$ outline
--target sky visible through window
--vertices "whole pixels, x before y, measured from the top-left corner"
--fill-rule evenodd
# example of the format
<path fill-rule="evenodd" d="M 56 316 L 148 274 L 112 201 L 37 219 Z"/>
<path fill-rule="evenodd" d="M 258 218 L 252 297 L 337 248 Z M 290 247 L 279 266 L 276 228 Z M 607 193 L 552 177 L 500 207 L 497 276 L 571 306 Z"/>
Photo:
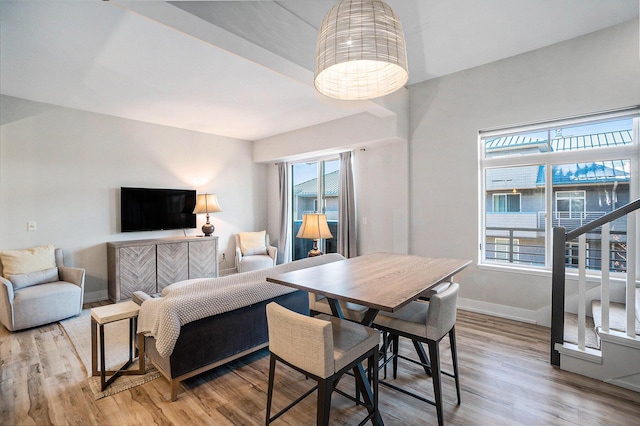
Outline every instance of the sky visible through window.
<path fill-rule="evenodd" d="M 293 184 L 296 185 L 317 178 L 317 165 L 316 161 L 311 163 L 300 163 L 294 164 L 294 180 Z M 325 162 L 325 175 L 335 171 L 339 169 L 340 163 L 338 160 L 331 160 Z"/>
<path fill-rule="evenodd" d="M 628 130 L 632 129 L 633 121 L 632 117 L 620 120 L 598 123 L 568 127 L 562 127 L 551 129 L 551 136 L 552 138 L 557 134 L 565 137 L 589 135 L 608 132 Z M 524 135 L 542 141 L 546 140 L 547 136 L 547 130 L 528 133 Z M 557 131 L 561 132 L 558 134 Z"/>

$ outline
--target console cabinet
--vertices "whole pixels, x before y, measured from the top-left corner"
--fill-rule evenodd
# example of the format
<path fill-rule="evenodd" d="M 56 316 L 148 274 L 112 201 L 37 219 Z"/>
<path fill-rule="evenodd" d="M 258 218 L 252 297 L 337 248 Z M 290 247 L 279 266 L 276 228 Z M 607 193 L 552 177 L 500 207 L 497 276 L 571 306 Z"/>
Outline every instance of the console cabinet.
<path fill-rule="evenodd" d="M 125 241 L 107 243 L 108 271 L 108 294 L 111 301 L 115 302 L 132 297 L 133 292 L 141 290 L 149 294 L 159 293 L 165 287 L 178 281 L 195 278 L 218 277 L 218 237 L 179 237 L 173 238 Z"/>

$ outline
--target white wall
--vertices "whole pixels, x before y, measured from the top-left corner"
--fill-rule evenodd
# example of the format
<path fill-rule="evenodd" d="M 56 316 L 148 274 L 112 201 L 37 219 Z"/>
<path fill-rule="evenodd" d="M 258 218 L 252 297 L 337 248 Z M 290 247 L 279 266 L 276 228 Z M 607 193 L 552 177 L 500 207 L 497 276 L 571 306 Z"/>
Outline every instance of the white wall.
<path fill-rule="evenodd" d="M 409 203 L 408 182 L 408 159 L 407 152 L 408 144 L 404 142 L 397 142 L 392 144 L 374 145 L 354 152 L 354 175 L 356 198 L 358 251 L 360 255 L 378 252 L 388 252 L 404 254 L 409 253 L 409 220 L 408 207 Z"/>
<path fill-rule="evenodd" d="M 106 242 L 110 241 L 178 236 L 183 235 L 183 231 L 119 233 L 119 187 L 126 186 L 197 189 L 198 193 L 206 192 L 216 193 L 224 211 L 210 215 L 222 251 L 227 252 L 227 262 L 220 264 L 220 269 L 233 268 L 233 234 L 242 230 L 266 228 L 266 195 L 265 189 L 266 165 L 253 163 L 251 142 L 53 106 L 2 96 L 0 106 L 2 125 L 0 129 L 0 249 L 21 248 L 50 243 L 64 249 L 66 264 L 86 268 L 86 301 L 106 299 L 107 281 Z M 187 235 L 201 234 L 200 228 L 206 219 L 199 214 L 197 228 L 186 230 Z M 37 221 L 37 231 L 27 232 L 27 221 Z"/>
<path fill-rule="evenodd" d="M 410 87 L 410 252 L 421 255 L 455 257 L 478 260 L 478 130 L 578 115 L 640 104 L 640 71 L 638 19 L 607 29 L 545 48 L 419 84 Z M 551 282 L 549 274 L 526 274 L 483 270 L 473 266 L 460 274 L 462 306 L 548 325 Z"/>

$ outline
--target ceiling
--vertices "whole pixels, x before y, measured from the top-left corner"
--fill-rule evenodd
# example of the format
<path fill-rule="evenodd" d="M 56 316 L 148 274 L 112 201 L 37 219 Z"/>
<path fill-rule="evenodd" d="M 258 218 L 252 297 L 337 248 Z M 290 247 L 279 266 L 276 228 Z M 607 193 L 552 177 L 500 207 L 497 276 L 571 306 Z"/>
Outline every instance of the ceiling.
<path fill-rule="evenodd" d="M 317 30 L 324 15 L 338 1 L 332 0 L 238 1 L 184 1 L 58 0 L 45 2 L 0 0 L 1 94 L 30 100 L 246 140 L 257 140 L 366 111 L 381 116 L 393 114 L 379 101 L 337 101 L 322 96 L 313 89 L 313 57 Z M 406 38 L 410 76 L 409 85 L 523 53 L 638 18 L 639 0 L 386 0 L 402 21 Z"/>

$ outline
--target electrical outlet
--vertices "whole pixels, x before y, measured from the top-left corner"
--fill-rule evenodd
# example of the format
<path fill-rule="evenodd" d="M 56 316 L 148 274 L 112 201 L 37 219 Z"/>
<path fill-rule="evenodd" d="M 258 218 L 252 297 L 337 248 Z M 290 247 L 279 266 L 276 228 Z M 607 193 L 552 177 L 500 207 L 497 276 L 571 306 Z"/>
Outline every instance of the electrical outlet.
<path fill-rule="evenodd" d="M 36 231 L 37 229 L 37 223 L 34 221 L 28 221 L 27 226 L 27 230 L 30 231 Z"/>
<path fill-rule="evenodd" d="M 223 251 L 222 255 L 222 259 L 223 261 L 226 260 L 226 255 Z"/>

